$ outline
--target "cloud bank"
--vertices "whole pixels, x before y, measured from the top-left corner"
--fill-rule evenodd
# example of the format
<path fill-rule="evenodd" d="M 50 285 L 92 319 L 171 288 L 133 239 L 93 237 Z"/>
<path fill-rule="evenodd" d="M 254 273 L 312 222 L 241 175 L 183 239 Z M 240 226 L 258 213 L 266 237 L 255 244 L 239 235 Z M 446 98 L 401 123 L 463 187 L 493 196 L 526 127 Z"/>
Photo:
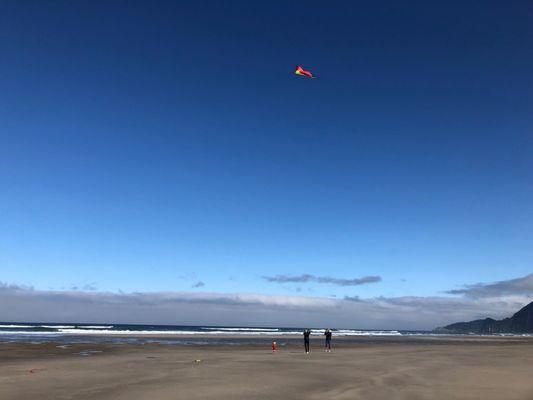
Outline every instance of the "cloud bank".
<path fill-rule="evenodd" d="M 304 274 L 295 276 L 287 275 L 263 276 L 262 278 L 267 281 L 273 283 L 302 283 L 313 282 L 323 284 L 330 284 L 340 286 L 355 286 L 379 282 L 382 280 L 380 276 L 367 276 L 360 278 L 348 279 L 338 278 L 327 276 L 317 276 L 309 274 Z"/>
<path fill-rule="evenodd" d="M 333 298 L 294 296 L 276 296 L 247 293 L 177 292 L 131 293 L 116 293 L 88 291 L 56 291 L 36 290 L 30 287 L 4 284 L 0 283 L 0 320 L 12 322 L 127 323 L 152 324 L 269 326 L 303 326 L 372 329 L 431 329 L 454 322 L 486 317 L 501 318 L 511 315 L 533 299 L 532 293 L 516 282 L 529 282 L 530 275 L 510 281 L 473 285 L 469 289 L 485 287 L 484 296 L 472 296 L 470 292 L 461 292 L 459 296 L 415 297 L 411 296 L 362 299 L 357 297 Z"/>
<path fill-rule="evenodd" d="M 465 285 L 462 289 L 458 289 L 447 291 L 448 294 L 463 295 L 474 298 L 493 297 L 513 295 L 533 295 L 533 274 L 531 274 L 519 278 L 491 283 L 489 284 L 479 283 L 472 285 Z"/>

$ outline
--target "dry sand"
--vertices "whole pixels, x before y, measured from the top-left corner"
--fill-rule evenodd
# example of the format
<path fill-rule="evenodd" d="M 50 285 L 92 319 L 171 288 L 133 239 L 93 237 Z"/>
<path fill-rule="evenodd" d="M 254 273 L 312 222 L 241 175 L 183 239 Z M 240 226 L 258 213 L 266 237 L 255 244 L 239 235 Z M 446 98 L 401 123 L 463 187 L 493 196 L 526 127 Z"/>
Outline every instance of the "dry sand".
<path fill-rule="evenodd" d="M 55 343 L 41 344 L 0 343 L 0 400 L 19 399 L 151 399 L 366 399 L 433 399 L 478 399 L 533 400 L 533 339 L 513 339 L 509 338 L 489 339 L 476 338 L 458 339 L 431 338 L 367 340 L 363 338 L 355 343 L 335 339 L 333 353 L 324 353 L 321 349 L 322 342 L 312 341 L 312 353 L 306 356 L 299 343 L 291 342 L 273 355 L 268 348 L 261 346 L 184 346 L 149 344 L 81 344 L 60 348 Z"/>

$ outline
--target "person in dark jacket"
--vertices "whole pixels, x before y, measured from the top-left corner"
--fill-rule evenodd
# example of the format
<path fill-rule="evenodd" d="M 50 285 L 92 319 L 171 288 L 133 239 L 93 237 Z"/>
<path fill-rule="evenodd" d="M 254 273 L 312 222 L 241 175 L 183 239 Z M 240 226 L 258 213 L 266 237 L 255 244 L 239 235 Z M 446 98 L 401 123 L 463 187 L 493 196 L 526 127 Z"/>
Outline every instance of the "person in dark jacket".
<path fill-rule="evenodd" d="M 309 354 L 310 348 L 310 335 L 311 331 L 309 329 L 305 329 L 303 333 L 304 337 L 304 345 L 306 354 Z"/>
<path fill-rule="evenodd" d="M 325 351 L 327 352 L 331 352 L 331 341 L 332 333 L 330 329 L 326 329 L 324 333 L 325 337 Z"/>

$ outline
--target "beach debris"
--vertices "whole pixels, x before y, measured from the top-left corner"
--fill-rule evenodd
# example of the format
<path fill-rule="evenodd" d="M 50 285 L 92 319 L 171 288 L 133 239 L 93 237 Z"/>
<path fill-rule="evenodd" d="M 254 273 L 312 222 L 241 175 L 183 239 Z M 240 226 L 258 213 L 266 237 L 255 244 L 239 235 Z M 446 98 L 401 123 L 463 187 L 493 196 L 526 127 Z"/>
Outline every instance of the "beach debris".
<path fill-rule="evenodd" d="M 101 353 L 104 351 L 96 350 L 83 350 L 85 351 L 80 351 L 78 354 L 79 356 L 86 357 L 93 355 L 94 354 Z"/>
<path fill-rule="evenodd" d="M 310 71 L 306 70 L 304 70 L 299 64 L 296 68 L 295 73 L 297 75 L 309 78 L 316 78 Z"/>
<path fill-rule="evenodd" d="M 203 361 L 200 359 L 196 359 L 195 361 L 196 363 L 200 363 Z"/>
<path fill-rule="evenodd" d="M 34 369 L 29 369 L 28 372 L 30 373 L 34 373 L 37 371 Z"/>

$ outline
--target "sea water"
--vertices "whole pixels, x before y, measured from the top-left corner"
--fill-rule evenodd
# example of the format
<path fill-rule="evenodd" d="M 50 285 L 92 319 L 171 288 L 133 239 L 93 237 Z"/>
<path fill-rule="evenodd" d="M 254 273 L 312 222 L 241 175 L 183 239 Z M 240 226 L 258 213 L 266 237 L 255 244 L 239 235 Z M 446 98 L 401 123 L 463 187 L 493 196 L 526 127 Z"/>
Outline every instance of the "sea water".
<path fill-rule="evenodd" d="M 163 341 L 167 343 L 186 344 L 260 344 L 269 342 L 273 338 L 301 339 L 303 328 L 287 327 L 255 327 L 154 325 L 101 324 L 87 323 L 58 324 L 50 323 L 26 323 L 0 322 L 0 342 L 27 341 L 38 343 L 51 341 L 69 343 L 94 342 L 137 342 L 146 343 Z M 333 337 L 385 337 L 408 336 L 444 336 L 437 333 L 420 331 L 353 329 L 332 329 Z M 323 337 L 325 329 L 321 328 L 311 329 L 311 335 L 315 337 Z M 238 340 L 241 335 L 244 340 Z"/>

